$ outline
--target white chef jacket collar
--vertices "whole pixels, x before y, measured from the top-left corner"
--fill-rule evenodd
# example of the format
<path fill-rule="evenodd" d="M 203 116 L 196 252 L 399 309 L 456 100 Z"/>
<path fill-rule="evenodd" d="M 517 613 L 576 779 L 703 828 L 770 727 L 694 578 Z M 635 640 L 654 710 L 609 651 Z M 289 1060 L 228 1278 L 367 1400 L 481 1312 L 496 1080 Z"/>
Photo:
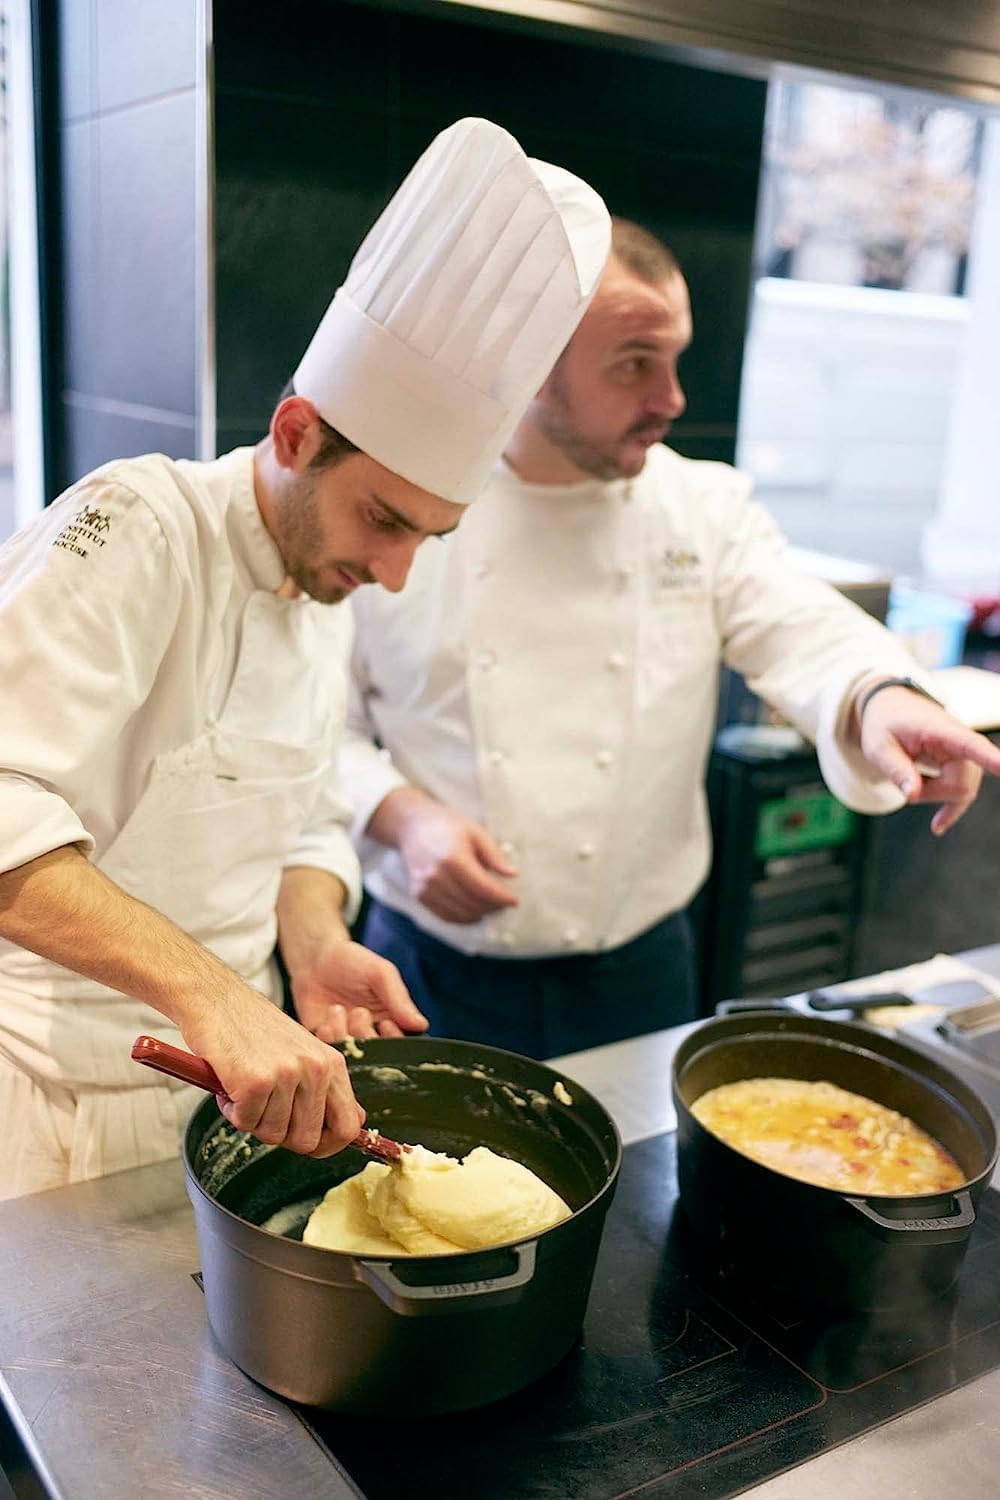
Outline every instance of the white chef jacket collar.
<path fill-rule="evenodd" d="M 528 498 L 555 501 L 577 501 L 600 500 L 606 503 L 611 497 L 619 494 L 631 481 L 622 479 L 608 480 L 588 478 L 570 483 L 555 484 L 530 482 L 523 479 L 502 455 L 494 469 L 494 477 L 513 484 Z"/>
<path fill-rule="evenodd" d="M 245 447 L 234 451 L 219 461 L 229 469 L 233 511 L 240 522 L 234 529 L 234 553 L 246 568 L 255 586 L 260 590 L 277 593 L 286 579 L 285 565 L 277 546 L 267 529 L 258 504 L 254 482 L 254 447 Z"/>

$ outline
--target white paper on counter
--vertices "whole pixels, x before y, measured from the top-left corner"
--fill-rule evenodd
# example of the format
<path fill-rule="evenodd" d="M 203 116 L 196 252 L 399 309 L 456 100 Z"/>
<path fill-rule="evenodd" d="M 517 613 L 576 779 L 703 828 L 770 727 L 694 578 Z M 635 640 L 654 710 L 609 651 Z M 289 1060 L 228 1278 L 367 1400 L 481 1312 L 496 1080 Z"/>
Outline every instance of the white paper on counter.
<path fill-rule="evenodd" d="M 1000 980 L 960 959 L 948 954 L 938 954 L 929 959 L 903 967 L 824 987 L 833 994 L 856 995 L 877 991 L 898 991 L 914 997 L 934 985 L 964 981 L 977 981 L 984 986 L 990 996 L 1000 991 Z M 969 995 L 952 999 L 941 996 L 941 1004 L 973 1003 L 976 997 Z"/>
<path fill-rule="evenodd" d="M 954 716 L 968 726 L 978 730 L 991 730 L 1000 727 L 1000 673 L 969 666 L 960 665 L 927 673 L 932 689 Z"/>

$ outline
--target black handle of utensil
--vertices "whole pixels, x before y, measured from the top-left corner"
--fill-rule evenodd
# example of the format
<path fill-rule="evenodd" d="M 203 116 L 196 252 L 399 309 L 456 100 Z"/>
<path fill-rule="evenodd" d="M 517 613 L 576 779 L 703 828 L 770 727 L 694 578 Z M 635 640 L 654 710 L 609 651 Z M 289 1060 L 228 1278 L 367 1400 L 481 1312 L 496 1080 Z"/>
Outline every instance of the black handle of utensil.
<path fill-rule="evenodd" d="M 913 1004 L 912 997 L 901 992 L 871 992 L 858 995 L 849 995 L 837 994 L 836 990 L 818 989 L 808 993 L 808 1001 L 810 1009 L 821 1012 L 844 1010 L 857 1014 L 871 1008 L 883 1006 L 908 1006 Z"/>
<path fill-rule="evenodd" d="M 718 1016 L 765 1011 L 806 1014 L 810 1012 L 822 1013 L 839 1011 L 859 1014 L 873 1007 L 891 1005 L 909 1006 L 914 1003 L 911 997 L 900 992 L 872 992 L 861 995 L 839 995 L 832 991 L 816 990 L 806 995 L 808 1009 L 788 997 L 762 998 L 753 999 L 736 998 L 718 1002 L 713 1013 Z"/>

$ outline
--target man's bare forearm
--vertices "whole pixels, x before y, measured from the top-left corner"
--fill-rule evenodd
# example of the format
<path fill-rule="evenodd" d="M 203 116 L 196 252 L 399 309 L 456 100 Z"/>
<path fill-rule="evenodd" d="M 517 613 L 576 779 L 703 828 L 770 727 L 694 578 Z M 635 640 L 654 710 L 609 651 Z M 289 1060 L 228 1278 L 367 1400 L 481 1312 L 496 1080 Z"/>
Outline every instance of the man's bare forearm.
<path fill-rule="evenodd" d="M 389 847 L 399 847 L 401 838 L 411 818 L 437 803 L 428 794 L 415 786 L 397 787 L 387 794 L 373 812 L 365 828 L 365 833 L 375 841 Z"/>
<path fill-rule="evenodd" d="M 68 845 L 0 876 L 0 935 L 80 974 L 147 1003 L 178 1025 L 189 1048 L 209 1061 L 219 1076 L 225 1096 L 221 1111 L 236 1129 L 252 1131 L 269 1144 L 285 1144 L 293 1150 L 327 1155 L 355 1136 L 363 1118 L 352 1092 L 343 1056 L 310 1034 L 237 974 L 157 911 L 123 891 Z"/>
<path fill-rule="evenodd" d="M 295 866 L 284 869 L 276 905 L 279 943 L 286 967 L 293 976 L 298 970 L 311 964 L 317 955 L 328 947 L 332 936 L 348 941 L 349 934 L 343 915 L 347 892 L 343 882 L 330 872 L 309 866 Z"/>
<path fill-rule="evenodd" d="M 74 846 L 64 846 L 0 875 L 0 936 L 68 969 L 145 1002 L 182 1028 L 234 982 L 243 983 L 228 967 L 159 912 L 125 892 L 85 858 Z"/>

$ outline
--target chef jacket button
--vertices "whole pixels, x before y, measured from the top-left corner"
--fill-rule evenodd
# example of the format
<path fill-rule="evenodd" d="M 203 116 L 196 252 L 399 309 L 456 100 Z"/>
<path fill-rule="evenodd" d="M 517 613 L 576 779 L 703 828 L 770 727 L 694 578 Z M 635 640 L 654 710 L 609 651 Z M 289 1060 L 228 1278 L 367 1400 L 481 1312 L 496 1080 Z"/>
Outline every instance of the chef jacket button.
<path fill-rule="evenodd" d="M 475 567 L 474 571 L 475 577 L 481 579 L 487 577 L 491 570 L 491 566 L 489 562 L 485 561 L 481 561 Z"/>
<path fill-rule="evenodd" d="M 514 843 L 508 839 L 504 839 L 498 842 L 498 847 L 501 853 L 507 857 L 513 856 L 515 849 Z"/>
<path fill-rule="evenodd" d="M 501 934 L 501 941 L 504 946 L 510 947 L 514 946 L 516 939 L 516 935 L 513 930 L 507 929 Z"/>
<path fill-rule="evenodd" d="M 566 946 L 575 946 L 579 941 L 581 936 L 580 931 L 577 927 L 567 927 L 563 933 L 563 941 Z"/>
<path fill-rule="evenodd" d="M 631 582 L 634 572 L 634 568 L 630 565 L 624 564 L 617 569 L 617 576 L 619 584 L 624 586 Z"/>
<path fill-rule="evenodd" d="M 492 765 L 497 766 L 503 764 L 506 759 L 506 753 L 500 749 L 495 749 L 489 752 L 488 759 Z"/>
<path fill-rule="evenodd" d="M 487 670 L 493 667 L 496 663 L 496 654 L 490 650 L 484 650 L 478 654 L 477 660 L 477 664 L 482 670 Z"/>
<path fill-rule="evenodd" d="M 611 766 L 614 760 L 614 756 L 612 752 L 608 750 L 602 750 L 595 755 L 595 764 L 600 768 L 605 769 Z"/>
<path fill-rule="evenodd" d="M 592 858 L 596 851 L 594 844 L 588 841 L 580 843 L 577 849 L 577 854 L 579 858 L 584 860 Z"/>
<path fill-rule="evenodd" d="M 627 663 L 627 659 L 624 653 L 616 651 L 612 653 L 607 660 L 607 664 L 610 669 L 617 671 L 623 669 Z"/>

